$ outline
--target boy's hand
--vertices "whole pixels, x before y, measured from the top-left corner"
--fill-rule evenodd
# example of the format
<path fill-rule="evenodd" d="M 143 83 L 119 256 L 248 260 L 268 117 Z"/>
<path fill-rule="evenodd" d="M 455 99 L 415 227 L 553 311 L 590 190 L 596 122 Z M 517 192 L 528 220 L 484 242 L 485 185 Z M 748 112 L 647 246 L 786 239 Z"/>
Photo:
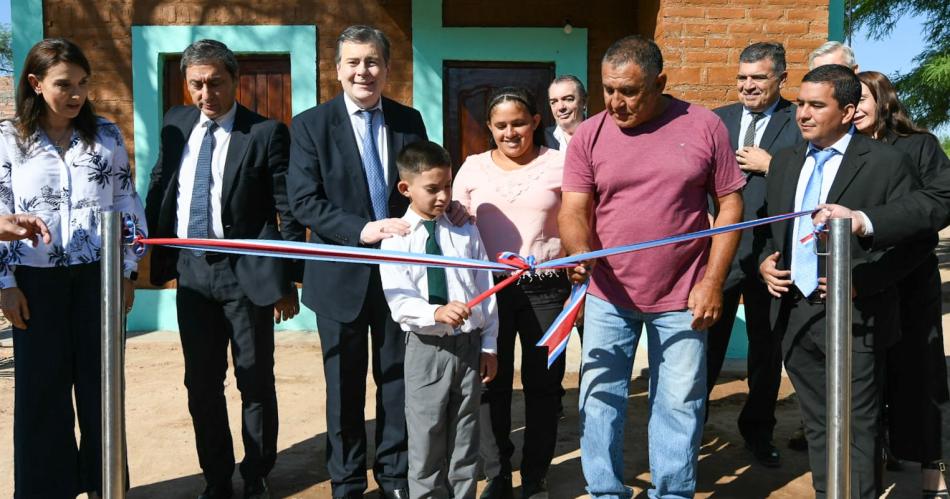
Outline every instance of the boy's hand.
<path fill-rule="evenodd" d="M 480 354 L 480 369 L 481 379 L 483 384 L 487 383 L 493 380 L 497 373 L 497 358 L 496 354 L 484 352 Z"/>
<path fill-rule="evenodd" d="M 463 303 L 457 301 L 453 301 L 436 309 L 434 316 L 436 322 L 447 324 L 458 328 L 471 314 L 471 310 Z"/>

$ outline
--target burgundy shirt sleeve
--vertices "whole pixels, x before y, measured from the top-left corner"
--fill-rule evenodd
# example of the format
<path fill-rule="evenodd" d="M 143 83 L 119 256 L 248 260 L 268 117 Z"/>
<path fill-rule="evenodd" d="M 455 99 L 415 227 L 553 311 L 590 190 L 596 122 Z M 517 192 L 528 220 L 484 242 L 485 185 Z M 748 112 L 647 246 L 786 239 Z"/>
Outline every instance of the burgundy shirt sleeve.
<path fill-rule="evenodd" d="M 737 163 L 728 133 L 722 121 L 712 114 L 714 122 L 712 125 L 711 144 L 712 159 L 713 163 L 708 191 L 717 197 L 723 197 L 744 187 L 746 180 Z"/>
<path fill-rule="evenodd" d="M 576 131 L 574 136 L 568 145 L 563 171 L 562 192 L 594 193 L 595 187 L 592 160 L 590 156 L 590 126 L 586 126 L 582 123 Z"/>

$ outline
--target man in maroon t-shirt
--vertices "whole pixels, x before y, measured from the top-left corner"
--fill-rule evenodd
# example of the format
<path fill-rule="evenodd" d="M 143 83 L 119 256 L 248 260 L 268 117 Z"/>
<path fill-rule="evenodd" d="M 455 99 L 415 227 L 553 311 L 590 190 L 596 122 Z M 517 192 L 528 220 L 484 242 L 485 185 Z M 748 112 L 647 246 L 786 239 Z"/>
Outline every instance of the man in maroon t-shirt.
<path fill-rule="evenodd" d="M 644 325 L 647 331 L 650 380 L 649 452 L 654 493 L 660 497 L 692 497 L 695 491 L 697 462 L 705 404 L 705 330 L 719 318 L 722 306 L 722 287 L 739 240 L 738 232 L 586 262 L 571 270 L 574 281 L 591 280 L 584 325 L 583 362 L 580 395 L 582 465 L 591 497 L 631 497 L 630 489 L 623 484 L 623 430 L 634 352 Z M 743 180 L 724 123 L 710 111 L 663 94 L 666 82 L 660 50 L 654 42 L 633 35 L 614 42 L 602 59 L 602 77 L 606 110 L 579 125 L 567 151 L 558 228 L 568 255 L 706 229 L 709 195 L 717 206 L 716 227 L 741 221 Z"/>

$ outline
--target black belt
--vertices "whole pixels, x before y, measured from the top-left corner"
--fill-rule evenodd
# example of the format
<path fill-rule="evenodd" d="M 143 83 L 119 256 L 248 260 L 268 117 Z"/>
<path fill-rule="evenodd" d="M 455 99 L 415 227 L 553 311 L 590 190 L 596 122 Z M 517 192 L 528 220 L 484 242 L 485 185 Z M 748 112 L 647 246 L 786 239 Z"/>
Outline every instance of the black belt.
<path fill-rule="evenodd" d="M 810 304 L 814 305 L 821 304 L 825 304 L 826 300 L 821 294 L 820 290 L 816 288 L 812 293 L 807 296 L 804 295 L 798 288 L 793 286 L 791 290 L 793 300 L 797 302 L 798 301 L 805 301 Z"/>

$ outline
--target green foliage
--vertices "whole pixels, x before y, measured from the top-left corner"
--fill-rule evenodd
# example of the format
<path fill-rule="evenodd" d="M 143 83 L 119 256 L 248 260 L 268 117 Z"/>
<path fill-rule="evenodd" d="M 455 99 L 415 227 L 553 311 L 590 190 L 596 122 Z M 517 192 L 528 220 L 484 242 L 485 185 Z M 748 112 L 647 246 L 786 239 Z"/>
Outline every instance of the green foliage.
<path fill-rule="evenodd" d="M 945 153 L 949 156 L 950 156 L 950 136 L 946 136 L 941 139 L 941 145 Z"/>
<path fill-rule="evenodd" d="M 0 25 L 0 74 L 9 74 L 13 72 L 12 41 L 12 33 L 10 25 L 5 23 Z"/>
<path fill-rule="evenodd" d="M 925 18 L 923 29 L 925 49 L 913 59 L 916 66 L 910 72 L 898 75 L 894 82 L 906 107 L 919 125 L 933 129 L 950 122 L 950 22 L 950 3 L 946 0 L 856 0 L 852 3 L 849 30 L 866 28 L 871 37 L 881 39 L 890 34 L 899 18 L 905 15 L 919 16 Z M 900 51 L 902 47 L 894 47 L 894 51 Z"/>

